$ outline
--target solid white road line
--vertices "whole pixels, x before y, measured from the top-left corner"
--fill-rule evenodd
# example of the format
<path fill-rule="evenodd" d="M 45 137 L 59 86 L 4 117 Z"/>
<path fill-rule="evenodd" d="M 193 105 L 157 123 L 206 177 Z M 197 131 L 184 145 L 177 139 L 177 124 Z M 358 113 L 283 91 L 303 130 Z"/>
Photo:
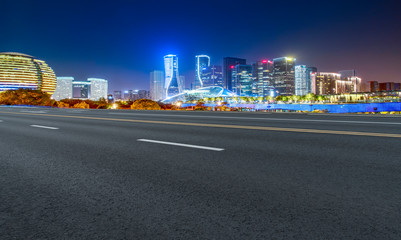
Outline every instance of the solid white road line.
<path fill-rule="evenodd" d="M 56 130 L 60 128 L 46 126 L 36 125 L 31 125 L 29 126 L 39 128 L 49 129 Z"/>
<path fill-rule="evenodd" d="M 168 145 L 178 146 L 185 147 L 201 149 L 215 151 L 222 151 L 225 149 L 221 148 L 218 148 L 203 146 L 187 144 L 178 143 L 170 142 L 161 141 L 145 139 L 137 139 L 137 141 L 153 143 L 163 144 Z"/>
<path fill-rule="evenodd" d="M 251 120 L 272 121 L 283 121 L 314 122 L 318 122 L 337 123 L 341 123 L 362 124 L 373 124 L 394 125 L 401 125 L 401 122 L 376 122 L 360 121 L 356 121 L 334 120 L 329 120 L 307 119 L 297 119 L 275 118 L 264 118 L 258 117 L 260 118 L 250 117 L 237 117 L 215 116 L 210 116 L 190 115 L 186 115 L 180 114 L 182 115 L 168 114 L 157 114 L 135 113 L 110 113 L 108 114 L 123 115 L 129 115 L 133 116 L 138 115 L 138 116 L 142 115 L 147 116 L 168 116 L 172 117 L 203 118 L 232 119 L 236 119 L 241 120 L 239 119 Z"/>

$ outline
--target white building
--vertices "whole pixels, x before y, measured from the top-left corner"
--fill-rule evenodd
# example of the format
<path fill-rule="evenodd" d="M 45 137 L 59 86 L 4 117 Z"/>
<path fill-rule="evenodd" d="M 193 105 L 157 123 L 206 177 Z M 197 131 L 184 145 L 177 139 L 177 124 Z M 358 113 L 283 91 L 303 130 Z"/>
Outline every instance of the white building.
<path fill-rule="evenodd" d="M 165 97 L 164 76 L 164 75 L 163 71 L 155 70 L 150 73 L 150 96 L 152 100 L 156 101 L 163 100 Z"/>
<path fill-rule="evenodd" d="M 74 79 L 74 77 L 57 77 L 57 84 L 56 89 L 52 97 L 54 99 L 57 101 L 64 99 L 70 99 L 74 96 L 72 96 L 73 92 L 72 87 Z"/>
<path fill-rule="evenodd" d="M 107 99 L 108 89 L 108 81 L 104 79 L 96 78 L 88 78 L 88 80 L 90 83 L 90 92 L 89 99 L 92 100 L 96 101 L 100 99 L 101 98 Z"/>

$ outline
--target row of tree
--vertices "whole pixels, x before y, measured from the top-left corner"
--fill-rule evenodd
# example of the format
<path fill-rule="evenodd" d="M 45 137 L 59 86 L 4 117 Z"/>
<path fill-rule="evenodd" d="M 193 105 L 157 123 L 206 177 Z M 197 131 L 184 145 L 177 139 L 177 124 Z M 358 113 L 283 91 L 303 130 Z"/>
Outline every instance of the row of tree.
<path fill-rule="evenodd" d="M 140 99 L 133 102 L 124 102 L 110 103 L 103 98 L 96 101 L 89 100 L 71 99 L 65 99 L 58 101 L 51 99 L 51 95 L 48 94 L 39 90 L 19 89 L 17 90 L 11 90 L 5 91 L 0 93 L 0 104 L 5 105 L 28 105 L 39 106 L 56 107 L 65 108 L 108 109 L 112 108 L 123 109 L 153 110 L 158 110 L 171 108 L 171 105 L 161 105 L 158 103 L 151 100 L 145 99 Z"/>

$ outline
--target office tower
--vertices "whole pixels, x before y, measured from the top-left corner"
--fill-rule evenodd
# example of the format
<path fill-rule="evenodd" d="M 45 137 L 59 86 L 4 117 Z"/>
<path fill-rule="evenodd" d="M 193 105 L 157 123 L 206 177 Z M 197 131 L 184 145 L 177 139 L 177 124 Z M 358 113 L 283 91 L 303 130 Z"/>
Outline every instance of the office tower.
<path fill-rule="evenodd" d="M 296 59 L 287 57 L 280 57 L 282 58 L 277 58 L 273 60 L 273 78 L 274 86 L 276 93 L 276 95 L 287 95 L 287 96 L 296 94 L 295 93 L 295 67 Z"/>
<path fill-rule="evenodd" d="M 123 99 L 126 101 L 132 100 L 133 98 L 133 90 L 127 90 L 125 91 L 124 92 Z"/>
<path fill-rule="evenodd" d="M 181 75 L 179 78 L 180 82 L 180 93 L 184 91 L 186 82 L 185 81 L 185 76 Z"/>
<path fill-rule="evenodd" d="M 72 82 L 74 81 L 74 77 L 57 77 L 57 85 L 54 93 L 51 97 L 57 101 L 64 99 L 71 99 L 72 97 L 73 90 L 72 89 Z"/>
<path fill-rule="evenodd" d="M 87 79 L 90 83 L 90 94 L 89 99 L 92 100 L 97 101 L 102 98 L 105 99 L 107 99 L 108 87 L 108 81 L 104 79 L 96 78 L 89 78 Z"/>
<path fill-rule="evenodd" d="M 210 57 L 206 55 L 198 55 L 194 58 L 196 58 L 196 63 L 195 70 L 196 74 L 195 79 L 195 89 L 202 87 L 203 87 L 203 77 L 202 75 L 203 71 L 205 68 L 210 66 Z"/>
<path fill-rule="evenodd" d="M 120 91 L 115 91 L 114 90 L 113 95 L 114 100 L 118 101 L 116 100 L 122 100 L 122 92 Z"/>
<path fill-rule="evenodd" d="M 264 59 L 266 60 L 259 61 L 253 64 L 253 77 L 254 81 L 253 86 L 253 95 L 259 96 L 263 96 L 270 95 L 270 91 L 274 91 L 274 87 L 272 79 L 272 74 L 273 66 L 272 61 L 268 60 Z"/>
<path fill-rule="evenodd" d="M 253 75 L 253 70 L 252 65 L 236 65 L 233 70 L 232 73 L 232 82 L 231 87 L 232 85 L 233 92 L 240 96 L 252 96 Z"/>
<path fill-rule="evenodd" d="M 208 67 L 205 67 L 202 71 L 202 73 L 203 87 L 216 86 L 224 87 L 223 86 L 223 77 L 222 66 L 212 65 Z"/>
<path fill-rule="evenodd" d="M 223 73 L 224 87 L 229 90 L 232 90 L 232 72 L 236 65 L 240 64 L 242 65 L 246 65 L 246 59 L 237 58 L 231 57 L 227 57 L 223 59 Z"/>
<path fill-rule="evenodd" d="M 157 101 L 163 100 L 165 97 L 164 79 L 164 75 L 163 71 L 155 70 L 150 73 L 150 96 L 152 100 Z"/>
<path fill-rule="evenodd" d="M 164 55 L 165 75 L 165 85 L 166 97 L 170 97 L 180 93 L 180 89 L 183 89 L 180 85 L 178 67 L 178 57 L 175 55 L 170 54 L 165 56 Z"/>
<path fill-rule="evenodd" d="M 73 94 L 73 98 L 82 99 L 88 99 L 90 96 L 90 90 L 91 82 L 87 81 L 78 81 L 74 80 L 72 83 Z"/>
<path fill-rule="evenodd" d="M 317 68 L 313 67 L 307 67 L 304 65 L 299 65 L 295 66 L 295 95 L 301 96 L 312 92 L 312 73 L 313 73 L 317 72 Z"/>

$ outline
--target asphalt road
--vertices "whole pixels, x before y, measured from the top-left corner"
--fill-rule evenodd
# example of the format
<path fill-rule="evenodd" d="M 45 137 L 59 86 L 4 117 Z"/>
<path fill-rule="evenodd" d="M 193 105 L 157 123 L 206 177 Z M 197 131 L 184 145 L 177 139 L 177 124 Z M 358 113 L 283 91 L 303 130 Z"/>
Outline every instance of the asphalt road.
<path fill-rule="evenodd" d="M 0 107 L 0 239 L 401 239 L 401 116 L 386 116 L 213 112 L 96 110 Z"/>

